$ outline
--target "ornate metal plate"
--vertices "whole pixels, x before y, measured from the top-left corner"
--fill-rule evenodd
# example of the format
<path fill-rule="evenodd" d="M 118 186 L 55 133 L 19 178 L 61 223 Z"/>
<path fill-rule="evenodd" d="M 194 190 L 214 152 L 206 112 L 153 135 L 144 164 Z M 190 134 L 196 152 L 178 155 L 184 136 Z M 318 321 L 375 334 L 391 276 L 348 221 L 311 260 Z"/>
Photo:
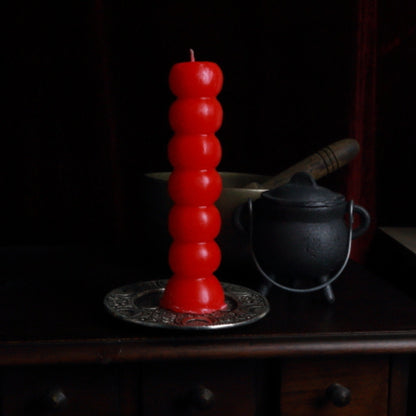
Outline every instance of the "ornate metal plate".
<path fill-rule="evenodd" d="M 227 308 L 223 310 L 201 315 L 182 313 L 178 313 L 159 307 L 159 302 L 168 280 L 157 280 L 141 282 L 120 287 L 109 292 L 104 299 L 104 305 L 112 315 L 123 320 L 137 324 L 153 327 L 179 329 L 193 329 L 204 330 L 234 327 L 249 324 L 257 321 L 264 317 L 269 311 L 269 304 L 266 298 L 256 291 L 238 285 L 227 283 L 222 283 L 224 291 Z"/>

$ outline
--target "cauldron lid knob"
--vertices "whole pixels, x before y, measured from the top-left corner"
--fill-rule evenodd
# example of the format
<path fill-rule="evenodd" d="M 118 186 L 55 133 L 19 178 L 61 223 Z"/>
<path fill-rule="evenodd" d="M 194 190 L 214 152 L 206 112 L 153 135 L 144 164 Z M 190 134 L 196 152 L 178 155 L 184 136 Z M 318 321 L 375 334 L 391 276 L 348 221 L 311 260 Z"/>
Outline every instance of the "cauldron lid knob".
<path fill-rule="evenodd" d="M 336 205 L 345 201 L 344 195 L 339 194 L 318 185 L 313 177 L 308 172 L 298 172 L 292 176 L 291 180 L 287 184 L 262 193 L 262 197 L 275 202 L 287 205 L 311 207 L 327 207 Z"/>

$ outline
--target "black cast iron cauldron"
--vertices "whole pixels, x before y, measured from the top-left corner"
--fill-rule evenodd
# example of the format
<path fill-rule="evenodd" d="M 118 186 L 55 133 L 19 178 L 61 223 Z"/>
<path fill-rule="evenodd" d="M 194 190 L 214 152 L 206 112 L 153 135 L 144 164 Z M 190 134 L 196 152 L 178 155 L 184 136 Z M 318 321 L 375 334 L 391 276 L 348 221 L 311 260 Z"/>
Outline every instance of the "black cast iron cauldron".
<path fill-rule="evenodd" d="M 260 272 L 273 284 L 286 290 L 298 292 L 309 292 L 325 288 L 328 301 L 334 300 L 329 286 L 342 272 L 348 262 L 351 246 L 351 240 L 360 236 L 367 230 L 370 224 L 370 216 L 364 208 L 347 201 L 344 196 L 317 185 L 312 176 L 305 172 L 299 172 L 293 176 L 287 184 L 272 190 L 262 193 L 260 198 L 253 202 L 249 200 L 245 206 L 248 211 L 248 218 L 244 216 L 244 205 L 236 211 L 236 224 L 250 233 L 253 259 Z M 358 213 L 360 220 L 359 226 L 353 230 L 353 213 Z"/>

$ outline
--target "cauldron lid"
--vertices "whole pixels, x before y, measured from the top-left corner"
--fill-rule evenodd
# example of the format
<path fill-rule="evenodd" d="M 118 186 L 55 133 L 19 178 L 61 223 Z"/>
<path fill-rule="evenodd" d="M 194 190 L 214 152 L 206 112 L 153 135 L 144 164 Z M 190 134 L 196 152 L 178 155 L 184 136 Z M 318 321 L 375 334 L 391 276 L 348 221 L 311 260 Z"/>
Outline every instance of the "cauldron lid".
<path fill-rule="evenodd" d="M 269 200 L 287 205 L 310 207 L 328 207 L 336 205 L 345 201 L 344 196 L 328 189 L 317 185 L 313 177 L 308 172 L 299 172 L 292 176 L 291 180 L 286 184 L 271 190 L 264 192 L 261 196 Z"/>

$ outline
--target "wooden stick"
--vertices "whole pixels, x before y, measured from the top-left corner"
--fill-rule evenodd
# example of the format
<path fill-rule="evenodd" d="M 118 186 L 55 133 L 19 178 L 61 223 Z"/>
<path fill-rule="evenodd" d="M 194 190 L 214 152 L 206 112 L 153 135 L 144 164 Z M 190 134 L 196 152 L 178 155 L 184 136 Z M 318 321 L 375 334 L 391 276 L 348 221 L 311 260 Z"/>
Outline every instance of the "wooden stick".
<path fill-rule="evenodd" d="M 349 163 L 358 153 L 360 149 L 358 141 L 354 139 L 346 138 L 335 142 L 325 147 L 308 157 L 261 184 L 253 182 L 245 186 L 245 188 L 251 188 L 272 189 L 287 183 L 295 173 L 302 171 L 308 172 L 316 179 L 323 177 Z"/>

